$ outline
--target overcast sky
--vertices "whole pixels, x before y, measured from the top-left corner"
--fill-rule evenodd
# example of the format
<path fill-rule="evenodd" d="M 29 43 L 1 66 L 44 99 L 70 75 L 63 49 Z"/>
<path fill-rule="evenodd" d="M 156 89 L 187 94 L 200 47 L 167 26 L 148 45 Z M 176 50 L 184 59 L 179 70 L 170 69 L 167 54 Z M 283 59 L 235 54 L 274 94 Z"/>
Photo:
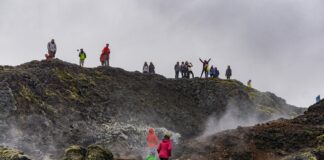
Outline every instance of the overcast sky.
<path fill-rule="evenodd" d="M 285 99 L 291 104 L 299 106 L 308 106 L 314 102 L 316 95 L 324 93 L 324 0 L 318 0 L 160 0 L 27 0 L 0 0 L 0 65 L 16 65 L 33 60 L 40 60 L 44 58 L 47 43 L 51 38 L 55 39 L 58 47 L 57 58 L 73 63 L 78 63 L 78 54 L 76 50 L 82 47 L 87 54 L 86 67 L 94 67 L 99 65 L 99 55 L 106 42 L 110 43 L 112 54 L 111 62 L 113 66 L 123 68 L 130 71 L 141 70 L 144 61 L 152 61 L 156 66 L 156 71 L 167 77 L 174 77 L 173 67 L 176 61 L 187 60 L 193 62 L 195 74 L 199 76 L 201 68 L 199 57 L 203 59 L 212 58 L 211 63 L 219 68 L 223 77 L 227 65 L 231 65 L 233 70 L 233 77 L 245 83 L 251 78 L 254 87 L 261 91 L 270 91 Z"/>

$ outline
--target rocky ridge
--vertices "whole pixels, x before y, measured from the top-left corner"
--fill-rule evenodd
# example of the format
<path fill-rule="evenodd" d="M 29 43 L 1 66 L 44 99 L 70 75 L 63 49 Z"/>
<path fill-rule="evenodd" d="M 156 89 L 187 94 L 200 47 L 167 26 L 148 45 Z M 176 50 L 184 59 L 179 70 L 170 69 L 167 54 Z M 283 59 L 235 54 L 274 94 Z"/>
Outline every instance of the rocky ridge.
<path fill-rule="evenodd" d="M 134 153 L 141 154 L 145 145 L 145 136 L 149 127 L 155 128 L 160 136 L 165 132 L 172 132 L 175 143 L 180 146 L 184 141 L 200 136 L 206 129 L 205 125 L 210 117 L 218 120 L 230 110 L 234 110 L 233 115 L 241 121 L 249 121 L 252 116 L 255 121 L 261 122 L 280 117 L 293 117 L 302 113 L 303 109 L 289 105 L 282 99 L 269 92 L 264 93 L 248 87 L 235 80 L 207 79 L 184 79 L 176 80 L 157 75 L 144 74 L 137 72 L 128 72 L 118 68 L 108 68 L 104 67 L 92 68 L 82 68 L 76 65 L 57 60 L 49 61 L 34 61 L 14 67 L 8 66 L 0 66 L 0 128 L 3 133 L 0 137 L 2 145 L 20 149 L 38 159 L 49 156 L 53 159 L 59 159 L 65 148 L 71 145 L 78 144 L 82 146 L 88 146 L 92 144 L 99 144 L 110 149 L 116 157 Z M 182 154 L 181 148 L 176 153 Z"/>

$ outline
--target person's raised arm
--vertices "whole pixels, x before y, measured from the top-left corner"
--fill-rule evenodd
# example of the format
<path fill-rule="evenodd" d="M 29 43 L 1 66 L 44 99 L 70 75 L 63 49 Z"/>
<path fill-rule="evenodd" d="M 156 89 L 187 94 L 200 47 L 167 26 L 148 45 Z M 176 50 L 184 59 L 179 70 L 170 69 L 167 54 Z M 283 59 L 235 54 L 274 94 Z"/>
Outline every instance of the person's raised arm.
<path fill-rule="evenodd" d="M 210 62 L 211 58 L 209 58 L 208 63 Z"/>
<path fill-rule="evenodd" d="M 204 63 L 201 59 L 200 57 L 199 60 L 202 62 L 200 63 Z"/>

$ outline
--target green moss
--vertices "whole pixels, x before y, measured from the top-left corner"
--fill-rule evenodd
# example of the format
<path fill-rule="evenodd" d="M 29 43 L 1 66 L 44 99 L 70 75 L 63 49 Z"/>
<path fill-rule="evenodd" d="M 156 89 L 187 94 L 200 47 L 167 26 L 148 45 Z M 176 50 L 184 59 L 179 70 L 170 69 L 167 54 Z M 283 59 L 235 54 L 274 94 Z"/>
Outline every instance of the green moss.
<path fill-rule="evenodd" d="M 322 146 L 324 145 L 324 134 L 321 135 L 316 138 L 319 145 Z"/>
<path fill-rule="evenodd" d="M 320 146 L 319 146 L 315 149 L 318 151 L 324 152 L 324 145 Z"/>
<path fill-rule="evenodd" d="M 85 149 L 82 147 L 78 145 L 73 145 L 71 146 L 65 150 L 65 155 L 63 159 L 64 160 L 83 160 L 86 158 L 84 158 L 86 154 L 86 149 Z"/>
<path fill-rule="evenodd" d="M 79 101 L 81 99 L 79 95 L 79 94 L 72 90 L 71 92 L 71 90 L 67 90 L 69 93 L 68 99 L 69 97 L 69 99 Z"/>
<path fill-rule="evenodd" d="M 74 76 L 69 73 L 64 71 L 64 70 L 55 69 L 54 72 L 54 73 L 59 79 L 63 81 L 67 81 L 72 80 Z"/>
<path fill-rule="evenodd" d="M 47 88 L 45 88 L 44 91 L 46 96 L 57 96 L 56 92 L 51 90 Z"/>
<path fill-rule="evenodd" d="M 113 160 L 113 156 L 111 152 L 108 150 L 106 150 L 99 146 L 95 145 L 92 145 L 88 147 L 88 152 L 86 158 L 88 160 Z"/>
<path fill-rule="evenodd" d="M 259 106 L 258 111 L 260 111 L 260 112 L 265 114 L 268 115 L 273 115 L 276 111 L 271 107 L 270 107 L 263 105 L 257 105 Z"/>
<path fill-rule="evenodd" d="M 312 153 L 308 152 L 304 152 L 306 153 L 302 153 L 301 155 L 303 158 L 307 158 L 307 160 L 317 160 L 316 155 L 315 157 Z"/>
<path fill-rule="evenodd" d="M 12 149 L 11 149 L 0 147 L 0 159 L 3 160 L 26 160 L 30 159 L 28 158 L 22 154 L 24 154 L 24 153 L 20 151 Z"/>
<path fill-rule="evenodd" d="M 27 101 L 32 102 L 36 101 L 35 96 L 31 90 L 26 86 L 25 85 L 21 85 L 20 95 L 27 100 Z"/>
<path fill-rule="evenodd" d="M 247 92 L 249 97 L 251 101 L 254 101 L 257 97 L 257 92 L 253 91 L 249 91 Z"/>

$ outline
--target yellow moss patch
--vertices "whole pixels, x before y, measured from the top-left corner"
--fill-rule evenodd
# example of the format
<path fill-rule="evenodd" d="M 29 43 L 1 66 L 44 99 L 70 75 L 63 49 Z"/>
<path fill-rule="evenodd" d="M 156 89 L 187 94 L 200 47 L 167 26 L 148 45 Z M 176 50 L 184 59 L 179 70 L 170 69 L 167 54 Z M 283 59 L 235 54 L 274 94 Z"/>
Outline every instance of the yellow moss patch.
<path fill-rule="evenodd" d="M 54 73 L 59 79 L 63 81 L 67 81 L 73 79 L 73 75 L 69 74 L 71 73 L 66 72 L 63 70 L 56 69 L 55 68 Z"/>
<path fill-rule="evenodd" d="M 316 138 L 319 145 L 324 146 L 324 134 L 321 135 Z"/>
<path fill-rule="evenodd" d="M 1 147 L 0 150 L 0 159 L 3 160 L 19 159 L 21 159 L 23 156 L 23 152 L 17 151 L 19 150 L 9 149 Z"/>
<path fill-rule="evenodd" d="M 56 92 L 46 88 L 44 89 L 45 95 L 50 96 L 56 96 L 57 95 Z"/>
<path fill-rule="evenodd" d="M 263 113 L 269 115 L 271 115 L 275 113 L 276 111 L 272 108 L 267 106 L 261 105 L 257 105 L 259 106 L 258 110 Z"/>
<path fill-rule="evenodd" d="M 317 160 L 317 159 L 313 154 L 309 152 L 304 152 L 306 153 L 302 153 L 302 156 L 306 158 L 308 159 L 306 160 Z"/>
<path fill-rule="evenodd" d="M 21 85 L 21 88 L 20 95 L 28 101 L 31 102 L 35 100 L 34 94 L 32 92 L 27 86 L 23 85 Z"/>

